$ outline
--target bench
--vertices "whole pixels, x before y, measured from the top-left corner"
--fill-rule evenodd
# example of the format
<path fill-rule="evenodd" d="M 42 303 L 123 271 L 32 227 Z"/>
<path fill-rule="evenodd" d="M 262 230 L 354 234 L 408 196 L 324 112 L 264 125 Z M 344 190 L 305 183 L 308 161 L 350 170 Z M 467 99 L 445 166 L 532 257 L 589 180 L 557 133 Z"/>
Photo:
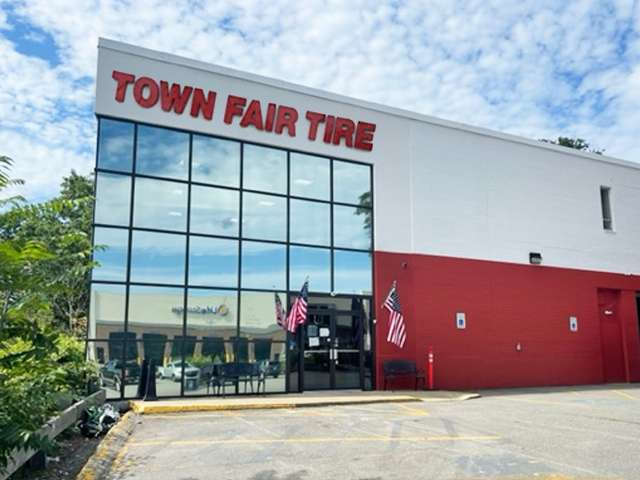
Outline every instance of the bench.
<path fill-rule="evenodd" d="M 423 388 L 425 385 L 425 373 L 418 370 L 415 362 L 408 360 L 385 360 L 383 363 L 383 390 L 387 390 L 387 384 L 389 380 L 393 380 L 400 377 L 406 377 L 411 376 L 415 378 L 415 390 L 419 389 L 418 388 L 419 379 L 423 381 Z"/>

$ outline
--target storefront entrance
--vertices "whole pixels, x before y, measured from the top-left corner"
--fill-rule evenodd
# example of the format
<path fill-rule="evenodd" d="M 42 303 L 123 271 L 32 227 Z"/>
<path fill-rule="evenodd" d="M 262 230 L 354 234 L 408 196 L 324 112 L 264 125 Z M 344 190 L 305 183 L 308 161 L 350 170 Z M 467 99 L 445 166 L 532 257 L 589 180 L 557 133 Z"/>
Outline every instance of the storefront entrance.
<path fill-rule="evenodd" d="M 353 298 L 343 302 L 309 303 L 307 323 L 297 331 L 296 343 L 298 347 L 297 361 L 293 366 L 294 374 L 299 380 L 292 390 L 297 386 L 299 391 L 338 389 L 372 389 L 371 367 L 373 354 L 371 350 L 372 341 L 369 315 L 363 304 L 369 305 L 368 299 Z"/>

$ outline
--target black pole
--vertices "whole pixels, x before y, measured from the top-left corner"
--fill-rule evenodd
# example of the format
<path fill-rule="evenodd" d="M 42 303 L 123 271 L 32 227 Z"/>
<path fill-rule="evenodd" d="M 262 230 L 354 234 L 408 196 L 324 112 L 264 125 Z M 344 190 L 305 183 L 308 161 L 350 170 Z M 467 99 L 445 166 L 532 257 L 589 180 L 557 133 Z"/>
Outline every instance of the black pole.
<path fill-rule="evenodd" d="M 146 388 L 145 395 L 143 399 L 145 401 L 154 401 L 158 399 L 156 392 L 156 385 L 155 364 L 155 360 L 151 359 L 149 362 L 147 376 Z"/>
<path fill-rule="evenodd" d="M 139 398 L 144 398 L 146 394 L 147 383 L 148 379 L 148 360 L 146 359 L 142 362 L 138 385 L 136 397 Z"/>

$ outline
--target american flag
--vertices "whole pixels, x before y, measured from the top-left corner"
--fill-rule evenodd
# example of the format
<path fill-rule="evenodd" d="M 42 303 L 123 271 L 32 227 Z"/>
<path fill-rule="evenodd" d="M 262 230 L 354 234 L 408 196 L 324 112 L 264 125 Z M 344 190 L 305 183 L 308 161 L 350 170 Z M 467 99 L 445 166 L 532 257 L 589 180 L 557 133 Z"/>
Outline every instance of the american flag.
<path fill-rule="evenodd" d="M 286 322 L 287 322 L 287 330 L 293 333 L 295 333 L 297 326 L 305 323 L 307 316 L 308 288 L 308 280 L 305 280 L 300 292 L 290 309 Z"/>
<path fill-rule="evenodd" d="M 286 317 L 280 297 L 276 291 L 275 296 L 275 306 L 276 320 L 278 325 L 282 328 L 286 328 Z"/>
<path fill-rule="evenodd" d="M 401 311 L 401 307 L 396 286 L 396 282 L 394 282 L 390 291 L 384 303 L 383 307 L 389 311 L 389 328 L 387 337 L 387 341 L 392 343 L 401 348 L 403 348 L 406 338 L 406 330 L 403 316 Z"/>

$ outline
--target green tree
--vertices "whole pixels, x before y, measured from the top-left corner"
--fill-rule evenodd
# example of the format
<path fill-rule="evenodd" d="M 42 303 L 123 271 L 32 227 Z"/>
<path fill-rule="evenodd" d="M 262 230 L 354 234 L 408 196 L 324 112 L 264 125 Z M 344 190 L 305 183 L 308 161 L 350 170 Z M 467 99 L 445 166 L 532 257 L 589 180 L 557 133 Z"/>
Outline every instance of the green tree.
<path fill-rule="evenodd" d="M 574 138 L 558 136 L 557 140 L 547 139 L 539 139 L 543 142 L 562 146 L 601 155 L 604 153 L 605 149 L 597 149 L 592 147 L 588 142 L 583 139 L 579 138 Z"/>

